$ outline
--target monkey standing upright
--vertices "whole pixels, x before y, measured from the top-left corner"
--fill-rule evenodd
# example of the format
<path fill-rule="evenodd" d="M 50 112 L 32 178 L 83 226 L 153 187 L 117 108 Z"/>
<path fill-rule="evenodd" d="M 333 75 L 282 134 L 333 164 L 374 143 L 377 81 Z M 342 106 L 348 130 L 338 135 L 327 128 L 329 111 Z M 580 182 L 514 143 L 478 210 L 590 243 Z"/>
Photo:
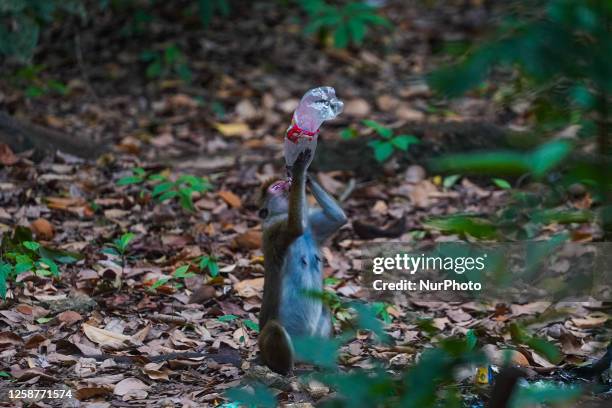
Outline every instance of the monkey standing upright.
<path fill-rule="evenodd" d="M 274 371 L 284 374 L 292 372 L 294 361 L 294 352 L 291 338 L 297 336 L 312 336 L 329 337 L 332 330 L 330 313 L 321 302 L 306 293 L 308 291 L 321 291 L 323 287 L 322 264 L 319 249 L 320 245 L 347 221 L 345 214 L 332 197 L 317 183 L 306 175 L 306 169 L 312 155 L 311 149 L 300 153 L 292 167 L 292 181 L 278 181 L 263 187 L 262 202 L 260 215 L 263 219 L 263 247 L 265 274 L 263 300 L 259 320 L 261 331 L 258 342 L 263 362 Z M 309 209 L 306 200 L 306 181 L 321 209 Z"/>

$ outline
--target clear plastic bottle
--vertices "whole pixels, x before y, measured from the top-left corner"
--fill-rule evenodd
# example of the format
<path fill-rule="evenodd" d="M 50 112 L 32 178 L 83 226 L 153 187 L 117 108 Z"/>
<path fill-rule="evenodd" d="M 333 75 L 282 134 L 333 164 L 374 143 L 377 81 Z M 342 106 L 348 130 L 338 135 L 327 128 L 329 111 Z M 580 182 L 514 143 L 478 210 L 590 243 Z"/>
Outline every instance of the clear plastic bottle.
<path fill-rule="evenodd" d="M 286 164 L 288 169 L 292 166 L 300 152 L 308 148 L 313 151 L 313 158 L 316 147 L 319 129 L 324 121 L 336 118 L 342 111 L 344 106 L 343 102 L 336 97 L 334 88 L 330 87 L 320 87 L 309 90 L 305 93 L 293 115 L 292 122 L 286 132 L 284 140 L 284 151 Z"/>

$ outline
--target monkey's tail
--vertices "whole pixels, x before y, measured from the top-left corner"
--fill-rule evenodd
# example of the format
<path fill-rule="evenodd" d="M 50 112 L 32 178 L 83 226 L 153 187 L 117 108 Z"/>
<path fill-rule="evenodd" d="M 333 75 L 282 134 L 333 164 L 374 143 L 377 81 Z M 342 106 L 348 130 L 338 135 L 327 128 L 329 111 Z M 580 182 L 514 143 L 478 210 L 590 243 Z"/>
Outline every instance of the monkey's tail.
<path fill-rule="evenodd" d="M 272 370 L 283 375 L 289 374 L 293 371 L 294 361 L 294 352 L 291 338 L 283 326 L 277 320 L 271 320 L 266 323 L 261 332 L 258 339 L 258 343 L 263 362 Z"/>

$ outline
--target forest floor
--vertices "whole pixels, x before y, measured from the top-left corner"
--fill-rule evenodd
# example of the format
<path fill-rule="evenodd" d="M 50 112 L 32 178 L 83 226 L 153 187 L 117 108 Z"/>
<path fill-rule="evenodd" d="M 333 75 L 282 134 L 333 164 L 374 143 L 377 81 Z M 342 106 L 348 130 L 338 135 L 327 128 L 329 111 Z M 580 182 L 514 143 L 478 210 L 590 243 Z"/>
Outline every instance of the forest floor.
<path fill-rule="evenodd" d="M 317 85 L 332 85 L 345 103 L 345 113 L 324 128 L 322 138 L 336 139 L 347 126 L 370 135 L 362 120 L 370 118 L 394 129 L 410 124 L 477 121 L 524 129 L 529 127 L 529 105 L 504 106 L 496 99 L 502 84 L 450 101 L 434 96 L 421 77 L 447 59 L 440 51 L 445 41 L 477 40 L 495 13 L 482 7 L 425 8 L 396 1 L 384 7 L 396 30 L 376 33 L 362 49 L 336 50 L 303 35 L 301 25 L 280 6 L 254 4 L 257 19 L 237 9 L 230 20 L 216 19 L 208 29 L 187 29 L 169 8 L 159 12 L 165 24 L 152 24 L 146 34 L 124 34 L 129 21 L 114 21 L 109 14 L 101 15 L 95 25 L 75 31 L 57 28 L 44 39 L 37 60 L 46 67 L 40 74 L 6 76 L 0 83 L 0 105 L 16 117 L 102 145 L 106 150 L 94 161 L 60 153 L 35 160 L 29 153 L 0 152 L 0 232 L 7 238 L 18 225 L 32 228 L 36 242 L 53 249 L 61 274 L 58 278 L 28 272 L 18 275 L 18 285 L 11 284 L 0 312 L 0 368 L 4 389 L 17 386 L 69 387 L 92 406 L 142 406 L 143 396 L 152 406 L 201 406 L 222 403 L 224 390 L 238 385 L 256 363 L 257 320 L 263 285 L 260 221 L 257 216 L 256 193 L 263 179 L 283 176 L 282 137 L 302 93 Z M 405 218 L 406 229 L 396 242 L 435 242 L 462 238 L 443 233 L 423 223 L 428 217 L 460 213 L 492 214 L 504 208 L 511 193 L 488 179 L 461 177 L 452 181 L 416 165 L 403 169 L 391 160 L 382 172 L 365 177 L 344 171 L 317 172 L 322 184 L 341 201 L 350 222 L 338 232 L 323 250 L 327 288 L 344 299 L 367 299 L 359 256 L 370 241 L 361 239 L 351 226 L 357 221 L 384 227 Z M 482 341 L 504 349 L 510 342 L 509 324 L 532 319 L 531 334 L 547 338 L 559 346 L 565 363 L 578 363 L 603 356 L 610 338 L 609 304 L 596 301 L 578 303 L 558 314 L 550 301 L 500 305 L 399 299 L 385 305 L 386 329 L 395 344 L 377 346 L 366 333 L 343 347 L 342 367 L 369 367 L 373 361 L 393 362 L 395 368 L 411 364 L 420 352 L 442 337 L 478 329 Z M 194 212 L 183 208 L 177 197 L 161 202 L 150 195 L 158 181 L 133 179 L 135 167 L 174 181 L 181 174 L 208 178 L 212 187 L 193 196 Z M 171 42 L 180 46 L 193 78 L 190 82 L 181 81 L 173 70 L 148 80 L 142 51 L 164 51 Z M 539 238 L 566 230 L 585 242 L 599 236 L 596 223 L 548 225 Z M 515 358 L 537 376 L 558 367 L 525 345 Z M 288 387 L 278 395 L 285 402 L 313 402 L 331 390 Z M 204 351 L 207 357 L 146 364 L 148 357 L 166 352 Z M 141 355 L 142 359 L 127 365 L 109 360 L 101 363 L 74 354 Z M 126 231 L 135 234 L 123 257 L 102 252 Z M 589 208 L 589 196 L 567 198 L 567 208 Z M 217 259 L 218 276 L 200 264 L 203 256 Z M 434 340 L 417 322 L 429 318 L 437 332 Z M 49 89 L 51 79 L 65 84 L 61 95 Z"/>

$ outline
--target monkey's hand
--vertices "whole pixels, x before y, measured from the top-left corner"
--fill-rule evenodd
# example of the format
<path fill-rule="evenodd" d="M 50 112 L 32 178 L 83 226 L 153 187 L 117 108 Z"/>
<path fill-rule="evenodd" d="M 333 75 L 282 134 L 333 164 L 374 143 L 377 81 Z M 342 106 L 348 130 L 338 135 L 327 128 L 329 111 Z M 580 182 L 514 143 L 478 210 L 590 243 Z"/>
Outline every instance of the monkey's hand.
<path fill-rule="evenodd" d="M 293 165 L 292 172 L 292 176 L 302 175 L 306 175 L 306 170 L 312 156 L 312 149 L 306 149 L 298 155 Z"/>

